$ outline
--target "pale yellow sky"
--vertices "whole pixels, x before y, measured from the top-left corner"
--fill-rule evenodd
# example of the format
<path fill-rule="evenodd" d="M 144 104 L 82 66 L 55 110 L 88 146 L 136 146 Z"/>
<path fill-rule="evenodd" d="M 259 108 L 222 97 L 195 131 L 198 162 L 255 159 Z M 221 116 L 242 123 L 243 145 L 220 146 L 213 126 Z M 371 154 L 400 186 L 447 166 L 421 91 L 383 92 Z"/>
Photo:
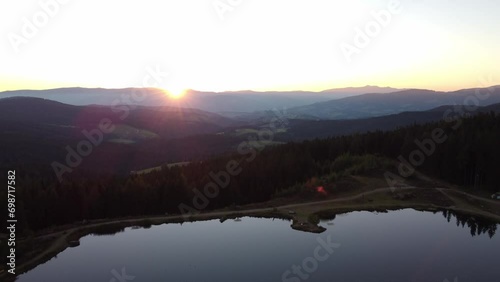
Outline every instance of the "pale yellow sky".
<path fill-rule="evenodd" d="M 158 66 L 170 74 L 160 86 L 167 89 L 187 88 L 211 91 L 238 90 L 320 90 L 338 87 L 371 85 L 448 90 L 480 86 L 480 79 L 490 77 L 491 84 L 499 84 L 500 56 L 499 19 L 500 1 L 435 0 L 345 0 L 143 0 L 139 1 L 119 0 L 45 0 L 27 1 L 5 0 L 0 3 L 0 90 L 31 89 L 42 89 L 73 86 L 114 88 L 141 87 L 147 67 Z"/>

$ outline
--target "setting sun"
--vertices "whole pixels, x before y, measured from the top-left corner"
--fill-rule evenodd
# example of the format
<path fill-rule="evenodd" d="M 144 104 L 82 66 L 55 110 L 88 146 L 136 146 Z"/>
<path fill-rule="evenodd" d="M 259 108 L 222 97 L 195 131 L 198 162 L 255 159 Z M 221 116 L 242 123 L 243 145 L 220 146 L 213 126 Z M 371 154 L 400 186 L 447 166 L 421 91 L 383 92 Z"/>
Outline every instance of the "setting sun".
<path fill-rule="evenodd" d="M 186 88 L 178 87 L 169 87 L 168 89 L 164 89 L 165 91 L 168 96 L 169 97 L 173 99 L 179 99 L 185 96 L 187 89 Z"/>

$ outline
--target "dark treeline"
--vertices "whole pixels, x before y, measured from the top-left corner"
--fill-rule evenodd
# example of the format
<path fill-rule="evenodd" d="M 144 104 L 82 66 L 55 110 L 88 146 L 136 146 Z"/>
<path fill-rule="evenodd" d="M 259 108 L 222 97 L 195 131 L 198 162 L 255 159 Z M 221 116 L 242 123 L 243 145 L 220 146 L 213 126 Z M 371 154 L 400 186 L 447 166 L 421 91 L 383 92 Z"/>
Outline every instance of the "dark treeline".
<path fill-rule="evenodd" d="M 204 188 L 211 183 L 212 193 L 216 183 L 220 192 L 206 203 L 201 204 L 204 210 L 264 201 L 293 187 L 307 184 L 312 179 L 325 177 L 339 172 L 338 157 L 355 156 L 370 155 L 393 159 L 403 156 L 406 160 L 413 151 L 420 149 L 414 141 L 430 138 L 434 129 L 442 128 L 447 137 L 444 143 L 436 144 L 434 152 L 416 169 L 438 178 L 463 186 L 496 192 L 500 170 L 500 116 L 492 113 L 479 115 L 462 120 L 458 127 L 456 121 L 415 125 L 388 132 L 382 131 L 268 147 L 261 151 L 244 144 L 236 152 L 206 161 L 195 162 L 183 167 L 165 167 L 160 171 L 126 177 L 111 175 L 89 176 L 82 172 L 74 172 L 60 184 L 50 172 L 45 173 L 31 169 L 18 171 L 17 212 L 18 218 L 25 231 L 91 219 L 171 213 L 180 213 L 179 204 L 183 203 L 193 208 L 194 188 L 204 194 Z M 225 186 L 220 176 L 228 173 L 227 164 L 237 160 L 238 166 L 232 169 L 238 172 Z M 394 166 L 391 171 L 398 172 Z M 380 169 L 381 178 L 384 170 Z"/>
<path fill-rule="evenodd" d="M 495 235 L 497 228 L 497 223 L 491 221 L 487 219 L 476 216 L 466 215 L 451 211 L 445 210 L 441 212 L 448 222 L 451 222 L 453 217 L 456 219 L 456 225 L 465 228 L 469 228 L 470 230 L 471 236 L 479 236 L 483 234 L 487 234 L 491 239 Z"/>

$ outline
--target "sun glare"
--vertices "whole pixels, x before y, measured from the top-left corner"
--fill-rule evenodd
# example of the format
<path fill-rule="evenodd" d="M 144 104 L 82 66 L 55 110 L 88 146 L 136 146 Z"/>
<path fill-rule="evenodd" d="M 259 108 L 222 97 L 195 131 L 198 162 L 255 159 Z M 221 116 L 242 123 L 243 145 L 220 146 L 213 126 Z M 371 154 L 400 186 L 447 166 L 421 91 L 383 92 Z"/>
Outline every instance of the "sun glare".
<path fill-rule="evenodd" d="M 187 90 L 186 88 L 176 87 L 171 87 L 164 89 L 165 91 L 168 96 L 169 97 L 173 99 L 178 99 L 182 98 L 186 94 Z"/>

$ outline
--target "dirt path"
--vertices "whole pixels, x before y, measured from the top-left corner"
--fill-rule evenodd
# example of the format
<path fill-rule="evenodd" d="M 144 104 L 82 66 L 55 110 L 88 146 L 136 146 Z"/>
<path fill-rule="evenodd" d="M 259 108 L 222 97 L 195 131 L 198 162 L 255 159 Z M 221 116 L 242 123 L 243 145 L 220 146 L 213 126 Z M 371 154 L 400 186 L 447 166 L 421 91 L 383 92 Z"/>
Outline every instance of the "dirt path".
<path fill-rule="evenodd" d="M 478 196 L 474 195 L 458 190 L 451 189 L 445 188 L 435 188 L 439 191 L 442 192 L 446 195 L 447 195 L 446 191 L 452 191 L 456 193 L 464 195 L 472 198 L 486 202 L 493 204 L 498 205 L 500 204 L 500 201 L 498 200 L 491 199 Z"/>
<path fill-rule="evenodd" d="M 436 188 L 436 189 L 451 200 L 455 202 L 456 202 L 453 198 L 453 196 L 448 195 L 448 192 L 452 192 L 467 196 L 480 201 L 499 206 L 500 208 L 500 201 L 481 197 L 474 195 L 461 191 L 453 189 L 441 188 Z M 467 207 L 454 207 L 450 209 L 452 209 L 458 211 L 459 211 L 470 214 L 475 214 L 493 218 L 500 222 L 500 215 L 496 214 L 476 208 L 472 209 Z"/>
<path fill-rule="evenodd" d="M 334 199 L 319 201 L 302 203 L 286 205 L 278 207 L 276 208 L 281 209 L 286 209 L 299 207 L 312 206 L 322 204 L 324 204 L 342 202 L 354 200 L 361 198 L 368 195 L 375 194 L 382 192 L 388 192 L 392 190 L 394 188 L 379 188 L 373 190 L 361 193 L 356 195 L 350 196 Z M 415 187 L 410 186 L 408 187 L 397 188 L 397 190 L 406 190 L 417 189 L 419 188 Z"/>

